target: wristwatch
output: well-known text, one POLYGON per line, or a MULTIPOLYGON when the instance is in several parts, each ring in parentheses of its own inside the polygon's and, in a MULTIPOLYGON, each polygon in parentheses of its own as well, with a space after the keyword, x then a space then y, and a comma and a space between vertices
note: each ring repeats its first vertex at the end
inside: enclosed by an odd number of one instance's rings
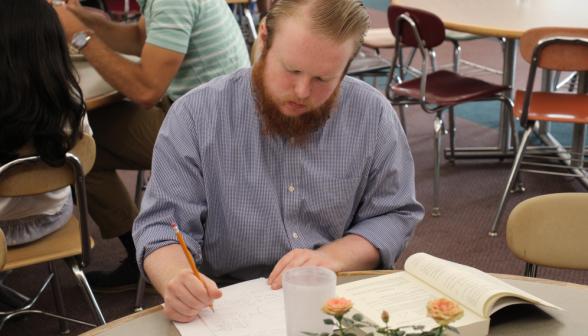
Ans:
POLYGON ((88 30, 80 32, 74 34, 72 41, 72 46, 76 49, 78 53, 86 46, 88 42, 94 34, 95 33, 91 30, 88 30))

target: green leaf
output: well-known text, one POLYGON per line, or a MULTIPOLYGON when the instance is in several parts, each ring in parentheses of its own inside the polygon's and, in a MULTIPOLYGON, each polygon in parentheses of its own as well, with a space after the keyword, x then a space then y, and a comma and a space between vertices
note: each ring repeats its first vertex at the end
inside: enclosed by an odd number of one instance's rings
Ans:
POLYGON ((334 325, 334 321, 331 319, 325 319, 323 320, 326 325, 334 325))
POLYGON ((321 333, 320 336, 329 336, 329 333, 328 333, 324 332, 326 333, 321 333))
POLYGON ((355 334, 351 333, 347 333, 344 335, 351 336, 357 336, 355 334))
POLYGON ((374 334, 375 333, 371 332, 365 335, 366 336, 374 336, 374 334))
POLYGON ((457 328, 447 325, 446 328, 458 334, 459 334, 459 332, 457 328))
POLYGON ((387 331, 384 329, 380 329, 376 331, 378 332, 377 333, 383 334, 387 334, 387 331))
POLYGON ((356 321, 361 321, 363 320, 363 316, 360 314, 356 314, 352 316, 352 319, 356 321))

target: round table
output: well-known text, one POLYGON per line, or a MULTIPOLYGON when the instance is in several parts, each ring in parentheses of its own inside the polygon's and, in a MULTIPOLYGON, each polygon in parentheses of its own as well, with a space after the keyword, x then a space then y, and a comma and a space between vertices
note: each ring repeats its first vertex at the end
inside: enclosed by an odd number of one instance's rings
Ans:
MULTIPOLYGON (((566 310, 558 311, 553 309, 531 305, 517 305, 505 308, 496 313, 492 316, 489 335, 507 335, 512 336, 532 334, 536 336, 549 335, 581 335, 588 329, 588 321, 585 317, 588 306, 588 286, 549 280, 530 278, 519 276, 492 274, 510 284, 548 301, 566 310)), ((107 336, 138 335, 177 336, 181 335, 175 326, 163 313, 163 307, 160 305, 125 317, 84 333, 82 336, 92 336, 96 335, 107 336)), ((366 271, 362 272, 343 272, 338 274, 337 284, 341 284, 399 271, 366 271)), ((356 335, 364 335, 361 331, 356 335)))

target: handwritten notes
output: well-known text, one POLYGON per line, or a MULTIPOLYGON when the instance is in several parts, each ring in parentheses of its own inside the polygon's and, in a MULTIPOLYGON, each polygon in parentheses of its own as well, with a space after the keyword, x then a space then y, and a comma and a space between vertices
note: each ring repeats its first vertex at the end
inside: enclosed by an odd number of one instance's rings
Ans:
POLYGON ((283 294, 282 290, 272 290, 265 279, 256 279, 221 289, 223 296, 214 302, 215 313, 208 309, 201 311, 199 315, 213 333, 217 336, 275 336, 286 335, 286 327, 283 294))

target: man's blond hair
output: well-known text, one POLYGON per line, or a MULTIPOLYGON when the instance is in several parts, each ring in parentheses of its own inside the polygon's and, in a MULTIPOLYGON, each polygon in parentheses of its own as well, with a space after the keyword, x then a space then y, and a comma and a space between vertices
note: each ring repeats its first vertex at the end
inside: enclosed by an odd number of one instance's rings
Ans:
POLYGON ((343 43, 352 38, 355 42, 355 48, 352 58, 357 54, 363 42, 366 33, 370 26, 370 20, 366 8, 360 0, 276 0, 272 5, 266 19, 266 25, 268 33, 264 49, 267 52, 271 47, 279 22, 288 17, 297 19, 306 22, 312 32, 328 40, 339 43, 343 43))

